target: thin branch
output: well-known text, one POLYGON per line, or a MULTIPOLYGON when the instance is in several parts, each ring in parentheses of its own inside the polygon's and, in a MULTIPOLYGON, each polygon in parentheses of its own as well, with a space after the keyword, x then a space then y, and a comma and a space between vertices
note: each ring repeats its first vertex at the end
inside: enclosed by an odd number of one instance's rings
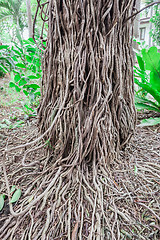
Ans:
POLYGON ((156 4, 160 4, 160 1, 156 1, 158 2, 154 2, 150 4, 149 4, 143 8, 132 15, 125 20, 125 22, 126 22, 132 18, 146 9, 156 4))

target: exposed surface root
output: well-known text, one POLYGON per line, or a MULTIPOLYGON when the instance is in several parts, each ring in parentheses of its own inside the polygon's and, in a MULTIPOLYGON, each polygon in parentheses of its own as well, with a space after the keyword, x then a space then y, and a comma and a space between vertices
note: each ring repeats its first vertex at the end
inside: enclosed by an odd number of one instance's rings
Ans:
MULTIPOLYGON (((41 160, 41 170, 30 168, 21 167, 21 172, 16 173, 18 180, 15 175, 16 166, 22 163, 18 161, 14 166, 12 174, 9 174, 9 163, 13 156, 9 154, 5 166, 8 172, 7 177, 10 186, 15 182, 21 188, 23 193, 21 199, 13 207, 10 215, 7 204, 1 213, 0 226, 0 239, 79 239, 159 239, 160 205, 159 206, 160 174, 160 170, 158 156, 159 152, 158 143, 160 137, 157 132, 155 139, 151 136, 154 141, 154 146, 150 147, 145 144, 150 144, 148 138, 148 143, 139 135, 137 135, 138 139, 132 141, 131 145, 122 155, 118 162, 113 163, 109 169, 105 169, 102 165, 98 164, 94 158, 92 163, 87 164, 83 163, 74 167, 59 166, 59 163, 53 165, 53 159, 49 161, 46 169, 46 159, 41 160), (29 175, 31 169, 37 175, 30 175, 29 175), (146 146, 148 153, 144 152, 146 146), (154 153, 154 159, 150 158, 154 153)), ((3 184, 2 192, 8 192, 3 184)), ((145 129, 142 134, 145 135, 145 129)))

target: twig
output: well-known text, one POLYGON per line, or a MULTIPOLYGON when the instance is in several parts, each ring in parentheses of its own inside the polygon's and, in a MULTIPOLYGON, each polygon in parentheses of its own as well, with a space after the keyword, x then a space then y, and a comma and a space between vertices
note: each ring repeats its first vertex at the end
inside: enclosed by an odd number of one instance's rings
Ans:
POLYGON ((126 19, 124 23, 125 23, 132 18, 146 9, 156 4, 160 4, 160 1, 156 2, 154 2, 149 4, 138 11, 126 19))

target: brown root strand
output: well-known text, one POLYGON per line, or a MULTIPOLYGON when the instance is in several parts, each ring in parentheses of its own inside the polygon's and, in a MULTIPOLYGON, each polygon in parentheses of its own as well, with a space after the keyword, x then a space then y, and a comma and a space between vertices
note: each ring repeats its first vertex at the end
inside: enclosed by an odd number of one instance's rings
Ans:
POLYGON ((0 220, 0 239, 9 238, 13 240, 19 239, 66 240, 93 240, 114 240, 127 239, 127 236, 133 236, 133 239, 144 239, 143 230, 147 236, 153 231, 152 226, 146 226, 141 215, 145 216, 144 209, 150 212, 152 221, 154 215, 154 226, 158 226, 158 207, 152 209, 152 198, 157 203, 151 190, 154 183, 154 193, 157 194, 159 185, 153 179, 157 181, 159 170, 156 163, 149 165, 148 171, 142 162, 134 160, 128 152, 129 159, 123 159, 120 155, 120 151, 125 148, 134 133, 136 122, 136 113, 134 103, 132 47, 132 37, 133 23, 130 19, 124 24, 125 20, 132 14, 135 6, 135 1, 109 0, 65 0, 61 1, 51 0, 42 6, 38 0, 37 12, 41 8, 44 22, 48 20, 48 40, 44 58, 42 88, 42 97, 38 112, 38 127, 40 135, 33 140, 22 145, 10 148, 7 143, 3 161, 3 175, 6 185, 5 190, 8 196, 11 219, 0 220), (21 148, 25 150, 19 160, 22 166, 18 171, 22 177, 16 182, 24 186, 24 192, 18 204, 10 204, 11 195, 10 190, 11 184, 17 170, 8 176, 6 166, 12 157, 11 153, 21 148), (38 163, 30 158, 36 151, 40 151, 40 147, 46 154, 38 163), (145 192, 144 201, 148 200, 150 205, 147 209, 145 204, 138 204, 142 199, 145 192), (34 180, 30 173, 32 168, 36 174, 34 180), (134 171, 135 163, 138 168, 137 176, 134 171), (37 165, 37 169, 31 167, 37 165))

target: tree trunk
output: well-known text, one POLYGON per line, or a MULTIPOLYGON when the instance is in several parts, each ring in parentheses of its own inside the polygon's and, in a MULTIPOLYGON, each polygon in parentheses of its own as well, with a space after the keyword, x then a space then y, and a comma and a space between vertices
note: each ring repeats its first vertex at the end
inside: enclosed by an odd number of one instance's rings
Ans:
MULTIPOLYGON (((52 236, 52 239, 120 239, 119 225, 112 229, 112 224, 109 220, 108 211, 109 198, 107 197, 110 190, 106 184, 109 178, 109 164, 117 162, 120 150, 127 144, 134 132, 136 120, 136 114, 134 102, 133 59, 132 47, 133 25, 133 19, 126 21, 129 16, 133 14, 136 2, 135 0, 126 1, 122 0, 65 0, 61 1, 49 0, 49 26, 47 47, 45 53, 43 69, 42 94, 42 100, 38 110, 39 122, 39 130, 43 135, 50 154, 49 163, 52 163, 53 176, 60 176, 58 182, 53 189, 52 198, 54 202, 51 225, 48 236, 52 236)), ((109 204, 113 205, 112 199, 109 204)))
POLYGON ((29 38, 32 38, 33 36, 33 32, 32 19, 31 8, 31 4, 30 0, 26 0, 27 15, 28 19, 28 24, 29 38))
POLYGON ((132 14, 135 4, 134 0, 129 2, 117 0, 111 1, 104 0, 94 1, 91 0, 79 1, 68 0, 63 2, 50 1, 49 6, 50 11, 49 16, 49 26, 48 43, 45 55, 45 59, 43 75, 43 98, 39 110, 39 122, 40 130, 43 134, 52 124, 53 128, 48 133, 51 145, 56 147, 58 153, 69 161, 74 156, 76 164, 86 161, 88 162, 93 160, 94 155, 98 161, 104 164, 109 163, 117 158, 119 149, 125 146, 133 134, 135 126, 135 116, 132 61, 132 21, 125 22, 125 19, 132 14))

